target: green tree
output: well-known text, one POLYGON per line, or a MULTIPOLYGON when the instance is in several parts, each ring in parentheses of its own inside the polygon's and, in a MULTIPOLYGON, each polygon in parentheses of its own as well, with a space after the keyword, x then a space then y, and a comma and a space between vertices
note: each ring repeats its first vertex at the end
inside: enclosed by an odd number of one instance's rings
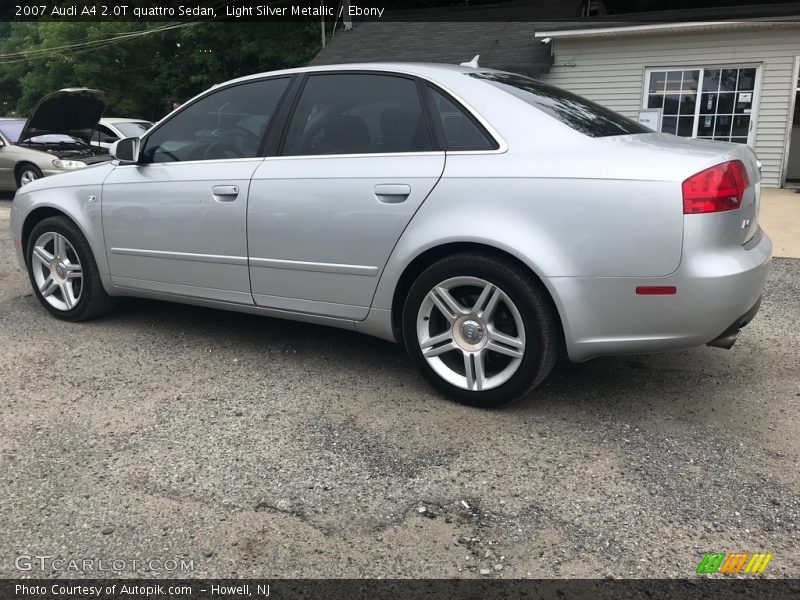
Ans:
POLYGON ((66 87, 88 87, 103 90, 110 101, 105 115, 158 119, 167 112, 173 99, 188 99, 212 85, 242 75, 303 65, 318 51, 318 24, 298 22, 239 23, 203 22, 197 23, 69 22, 42 22, 38 23, 0 23, 0 112, 8 114, 28 115, 40 98, 53 91, 66 87))

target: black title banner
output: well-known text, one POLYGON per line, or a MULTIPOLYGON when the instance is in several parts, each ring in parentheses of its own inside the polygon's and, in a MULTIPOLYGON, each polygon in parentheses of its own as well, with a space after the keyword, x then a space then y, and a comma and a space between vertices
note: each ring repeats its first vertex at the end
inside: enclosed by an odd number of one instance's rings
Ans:
POLYGON ((610 8, 599 13, 593 9, 594 3, 577 0, 514 0, 510 1, 484 0, 0 0, 0 21, 123 21, 127 22, 186 21, 214 21, 237 22, 270 21, 336 21, 479 22, 484 21, 507 22, 580 22, 592 26, 605 24, 735 20, 759 18, 783 19, 800 17, 800 10, 790 3, 777 4, 760 0, 727 0, 732 5, 721 11, 718 0, 672 0, 668 2, 647 1, 640 3, 623 2, 616 6, 613 0, 603 3, 610 8))
POLYGON ((62 580, 42 579, 0 580, 0 597, 4 600, 86 600, 90 599, 165 600, 214 599, 237 600, 416 600, 499 600, 503 599, 580 600, 656 599, 685 600, 734 598, 738 600, 757 598, 780 600, 799 597, 800 581, 789 579, 745 579, 697 578, 684 580, 282 580, 198 580, 168 580, 128 579, 106 580, 66 579, 62 580))

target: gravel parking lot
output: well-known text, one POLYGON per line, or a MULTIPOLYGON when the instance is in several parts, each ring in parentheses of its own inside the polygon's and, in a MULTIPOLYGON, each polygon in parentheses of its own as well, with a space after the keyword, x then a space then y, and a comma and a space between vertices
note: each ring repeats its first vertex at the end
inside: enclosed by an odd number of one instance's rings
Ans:
MULTIPOLYGON (((800 574, 800 260, 775 259, 761 312, 730 352, 706 347, 668 354, 600 359, 578 365, 562 364, 532 397, 509 409, 491 412, 458 406, 439 398, 418 375, 400 347, 341 330, 151 301, 126 300, 114 314, 93 323, 67 324, 50 317, 31 295, 26 275, 17 268, 8 230, 9 200, 0 200, 0 483, 0 577, 48 575, 14 568, 19 555, 116 560, 181 559, 193 562, 190 574, 151 569, 123 572, 128 576, 267 577, 681 577, 692 575, 705 551, 774 552, 767 576, 796 577, 800 574)), ((60 571, 57 576, 82 576, 80 572, 60 571)))

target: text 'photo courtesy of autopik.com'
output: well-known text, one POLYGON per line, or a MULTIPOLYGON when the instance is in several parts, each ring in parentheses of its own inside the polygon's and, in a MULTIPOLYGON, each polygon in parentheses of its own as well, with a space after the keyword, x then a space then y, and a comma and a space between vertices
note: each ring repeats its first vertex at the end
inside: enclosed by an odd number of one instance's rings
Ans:
POLYGON ((800 2, 741 0, 6 0, 0 8, 0 600, 223 600, 789 599, 800 593, 800 2))

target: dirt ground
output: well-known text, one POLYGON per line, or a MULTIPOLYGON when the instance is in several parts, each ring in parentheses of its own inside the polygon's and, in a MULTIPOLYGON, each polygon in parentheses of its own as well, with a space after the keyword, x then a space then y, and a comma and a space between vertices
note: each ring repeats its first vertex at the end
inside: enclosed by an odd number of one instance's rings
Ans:
POLYGON ((800 260, 776 259, 760 314, 730 351, 705 347, 667 354, 599 359, 578 365, 560 364, 542 387, 514 408, 492 412, 458 406, 438 397, 416 373, 400 347, 346 331, 158 302, 128 300, 105 319, 77 325, 57 321, 38 305, 14 257, 8 230, 9 200, 0 200, 0 485, 0 577, 97 575, 86 571, 18 571, 18 556, 127 561, 124 569, 104 576, 283 577, 690 577, 706 551, 773 552, 766 576, 797 577, 800 573, 800 416, 800 260), (190 572, 171 571, 162 565, 170 560, 191 562, 190 572), (129 568, 130 561, 149 561, 147 568, 129 568))

